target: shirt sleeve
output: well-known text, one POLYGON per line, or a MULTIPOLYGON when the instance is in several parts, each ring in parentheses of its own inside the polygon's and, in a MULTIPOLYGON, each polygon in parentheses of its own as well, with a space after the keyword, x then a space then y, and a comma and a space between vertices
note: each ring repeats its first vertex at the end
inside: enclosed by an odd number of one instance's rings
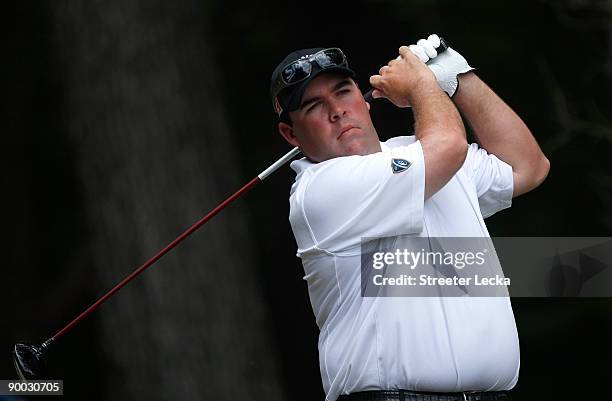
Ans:
POLYGON ((350 156, 337 158, 318 164, 309 175, 301 193, 297 193, 293 206, 300 212, 293 216, 292 224, 298 243, 298 254, 311 246, 330 252, 338 252, 347 251, 360 245, 362 237, 383 237, 419 233, 422 229, 425 178, 423 152, 419 141, 407 145, 365 156, 350 156), (394 160, 396 164, 395 173, 393 167, 394 160))
POLYGON ((513 190, 513 176, 512 167, 492 154, 490 154, 484 149, 479 147, 475 142, 469 145, 466 159, 463 167, 475 185, 480 209, 484 219, 489 217, 497 212, 511 206, 513 190))

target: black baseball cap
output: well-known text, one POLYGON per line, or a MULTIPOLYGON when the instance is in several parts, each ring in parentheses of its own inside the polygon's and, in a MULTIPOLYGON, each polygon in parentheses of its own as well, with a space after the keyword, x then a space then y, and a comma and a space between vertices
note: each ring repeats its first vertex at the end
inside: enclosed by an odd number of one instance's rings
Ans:
POLYGON ((298 109, 305 91, 309 83, 321 73, 338 72, 354 78, 356 75, 354 71, 349 68, 347 59, 342 51, 338 48, 310 48, 293 51, 282 60, 277 66, 272 74, 270 90, 274 111, 282 121, 287 119, 287 113, 298 109), (286 81, 296 77, 294 66, 298 60, 307 60, 310 65, 310 73, 305 75, 303 70, 299 71, 304 77, 293 84, 286 81))

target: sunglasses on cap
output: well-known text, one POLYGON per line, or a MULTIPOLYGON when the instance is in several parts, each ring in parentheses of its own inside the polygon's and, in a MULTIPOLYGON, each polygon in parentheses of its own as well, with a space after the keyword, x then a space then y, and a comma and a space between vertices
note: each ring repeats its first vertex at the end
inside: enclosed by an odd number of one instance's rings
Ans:
POLYGON ((275 83, 274 94, 275 98, 283 89, 301 82, 309 78, 312 72, 312 63, 315 63, 322 69, 333 67, 348 67, 347 59, 341 49, 337 48, 329 48, 318 51, 317 53, 301 58, 290 63, 282 69, 275 83))

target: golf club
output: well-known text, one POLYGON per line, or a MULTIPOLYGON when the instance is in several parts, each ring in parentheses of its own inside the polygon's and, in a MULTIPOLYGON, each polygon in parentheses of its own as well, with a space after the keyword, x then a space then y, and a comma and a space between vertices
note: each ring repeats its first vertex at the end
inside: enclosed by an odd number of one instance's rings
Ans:
POLYGON ((13 351, 13 361, 18 375, 23 381, 40 379, 44 368, 45 355, 51 345, 64 335, 105 301, 140 274, 202 226, 232 202, 262 181, 301 152, 299 148, 295 147, 267 168, 241 188, 222 202, 202 218, 186 230, 175 239, 120 282, 54 335, 39 345, 20 343, 15 344, 13 351))
MULTIPOLYGON (((126 277, 54 335, 39 345, 22 343, 15 344, 13 351, 13 361, 18 375, 23 381, 40 379, 44 369, 45 356, 51 345, 63 336, 104 302, 166 254, 211 219, 232 202, 262 181, 301 152, 299 148, 295 147, 267 168, 241 188, 218 205, 202 218, 186 230, 152 257, 126 277)), ((447 42, 440 36, 439 54, 448 48, 447 42)), ((364 96, 367 102, 372 102, 372 88, 364 96)))

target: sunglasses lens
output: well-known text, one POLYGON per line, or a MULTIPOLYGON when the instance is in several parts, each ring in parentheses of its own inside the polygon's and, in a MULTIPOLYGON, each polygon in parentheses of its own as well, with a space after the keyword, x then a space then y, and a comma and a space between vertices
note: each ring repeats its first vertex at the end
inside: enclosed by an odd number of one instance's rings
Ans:
POLYGON ((300 60, 291 64, 285 68, 282 72, 282 78, 285 84, 293 84, 299 82, 303 80, 309 76, 311 72, 311 64, 306 60, 300 60))
POLYGON ((343 54, 340 49, 334 48, 330 48, 332 49, 327 49, 320 52, 315 55, 316 60, 321 68, 326 68, 332 66, 337 66, 345 64, 345 58, 343 54))

